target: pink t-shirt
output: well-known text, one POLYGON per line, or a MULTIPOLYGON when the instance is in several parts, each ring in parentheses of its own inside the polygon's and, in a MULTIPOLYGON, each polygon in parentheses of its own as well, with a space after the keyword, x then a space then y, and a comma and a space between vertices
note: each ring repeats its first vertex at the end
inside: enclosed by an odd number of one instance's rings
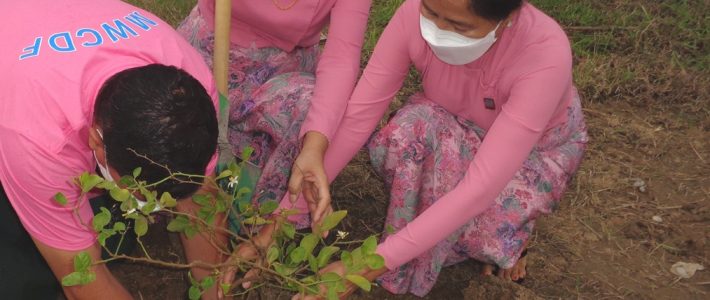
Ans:
MULTIPOLYGON (((288 52, 292 51, 295 47, 308 47, 316 45, 320 39, 320 33, 328 25, 328 36, 316 70, 316 85, 309 113, 302 127, 302 133, 313 130, 318 131, 331 138, 336 127, 321 127, 313 116, 327 120, 328 124, 338 124, 343 115, 347 101, 350 97, 360 69, 361 50, 368 18, 371 0, 232 0, 232 16, 231 41, 242 47, 276 47, 288 52)), ((209 26, 214 26, 215 0, 199 0, 198 5, 201 13, 209 26)))
MULTIPOLYGON (((202 83, 217 105, 216 91, 210 71, 199 54, 168 25, 152 14, 117 0, 99 0, 85 1, 26 0, 5 2, 0 15, 4 25, 0 27, 0 65, 2 69, 0 76, 0 182, 25 228, 34 238, 51 247, 71 251, 87 248, 95 242, 94 232, 76 218, 72 209, 81 192, 72 182, 72 178, 86 171, 93 172, 97 165, 88 144, 88 131, 92 123, 93 109, 96 96, 104 81, 116 73, 126 69, 156 63, 175 66, 188 72, 202 83), (64 208, 51 199, 58 192, 62 192, 70 201, 64 208)), ((88 201, 82 201, 79 207, 79 214, 84 224, 90 224, 92 212, 88 201)), ((214 157, 206 172, 212 174, 214 167, 214 157)))
MULTIPOLYGON (((340 123, 328 123, 328 118, 313 117, 318 126, 338 128, 326 152, 325 165, 328 176, 332 180, 344 167, 371 135, 393 98, 402 86, 410 65, 414 65, 421 75, 424 95, 453 114, 473 122, 488 131, 465 176, 455 188, 441 198, 399 232, 387 238, 378 248, 389 269, 393 269, 411 260, 432 247, 489 207, 518 170, 545 131, 566 121, 566 110, 572 100, 572 57, 570 45, 565 33, 555 21, 526 2, 517 15, 486 54, 469 64, 458 66, 446 64, 437 58, 420 34, 420 0, 408 0, 398 10, 384 31, 363 74, 347 104, 345 115, 340 123)), ((307 211, 302 200, 297 208, 307 211)), ((286 197, 281 206, 288 206, 286 197)))

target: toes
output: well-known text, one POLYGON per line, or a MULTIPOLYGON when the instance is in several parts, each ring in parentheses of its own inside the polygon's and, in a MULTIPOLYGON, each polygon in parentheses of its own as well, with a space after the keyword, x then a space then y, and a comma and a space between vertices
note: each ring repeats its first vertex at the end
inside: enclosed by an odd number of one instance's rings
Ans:
POLYGON ((482 273, 483 275, 488 276, 493 275, 494 267, 495 266, 487 264, 485 265, 484 265, 482 273))
POLYGON ((512 269, 502 269, 499 273, 499 277, 505 280, 510 280, 511 270, 512 269))

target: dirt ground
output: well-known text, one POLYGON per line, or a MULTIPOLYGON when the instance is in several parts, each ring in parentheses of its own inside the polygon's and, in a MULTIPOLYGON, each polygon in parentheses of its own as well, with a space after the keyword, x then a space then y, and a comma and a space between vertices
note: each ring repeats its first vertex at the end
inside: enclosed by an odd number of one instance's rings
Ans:
MULTIPOLYGON (((676 262, 698 263, 710 268, 710 74, 708 70, 708 16, 709 1, 677 1, 689 5, 691 25, 675 25, 680 15, 655 1, 643 1, 602 1, 593 3, 602 9, 627 11, 629 16, 642 10, 649 19, 627 30, 618 25, 590 26, 560 17, 576 48, 587 38, 611 37, 613 42, 602 49, 596 44, 582 49, 593 54, 575 53, 575 79, 583 98, 583 106, 591 138, 584 162, 556 212, 538 219, 530 246, 528 276, 522 285, 480 276, 481 264, 471 261, 444 269, 434 289, 425 299, 710 299, 710 269, 698 272, 691 279, 681 279, 668 270, 676 262)), ((338 178, 332 188, 336 209, 346 209, 350 213, 341 227, 358 238, 382 231, 388 196, 381 181, 370 168, 366 154, 362 151, 338 178)), ((186 276, 180 272, 120 262, 110 267, 138 299, 186 299, 186 276)), ((154 225, 146 241, 151 255, 172 261, 181 258, 179 239, 154 225)), ((418 299, 411 295, 392 295, 376 287, 370 294, 358 293, 350 299, 418 299)), ((397 97, 401 101, 417 87, 409 86, 397 97)))

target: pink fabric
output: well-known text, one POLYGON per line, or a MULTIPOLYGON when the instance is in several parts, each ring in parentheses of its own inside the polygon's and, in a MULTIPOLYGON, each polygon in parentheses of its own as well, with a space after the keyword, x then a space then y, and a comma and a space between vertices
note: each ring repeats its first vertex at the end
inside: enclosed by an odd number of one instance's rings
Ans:
MULTIPOLYGON (((359 73, 361 49, 363 42, 371 0, 232 0, 232 18, 231 41, 242 47, 276 47, 288 52, 292 51, 295 47, 309 47, 317 44, 324 27, 328 24, 328 37, 316 71, 317 80, 310 112, 301 130, 301 134, 310 131, 319 131, 331 139, 337 126, 321 126, 322 124, 337 125, 341 119, 359 73), (328 122, 324 123, 314 119, 311 114, 328 122), (289 9, 280 9, 274 2, 279 3, 280 8, 285 8, 294 3, 289 9)), ((214 0, 199 0, 198 6, 207 23, 213 30, 214 26, 214 0)))
MULTIPOLYGON (((423 91, 426 97, 453 114, 468 120, 487 131, 479 150, 460 183, 399 232, 389 237, 378 248, 378 253, 384 256, 387 267, 391 270, 407 262, 430 248, 489 207, 514 175, 545 131, 566 121, 566 110, 572 98, 572 57, 569 42, 564 32, 556 22, 526 2, 489 51, 476 61, 462 66, 447 65, 437 58, 423 39, 419 28, 420 0, 408 0, 398 10, 384 31, 365 70, 352 95, 341 123, 326 123, 328 119, 313 115, 313 120, 321 127, 338 127, 329 147, 325 159, 326 172, 331 180, 339 173, 370 136, 406 77, 410 64, 414 64, 422 77, 423 91), (496 104, 494 109, 486 109, 484 98, 492 98, 496 104)), ((305 204, 299 203, 297 207, 304 210, 305 204)))
MULTIPOLYGON (((204 85, 217 105, 216 91, 210 70, 206 67, 201 56, 168 25, 149 13, 117 0, 79 1, 28 0, 7 2, 0 13, 3 24, 0 30, 3 41, 0 45, 0 63, 4 71, 0 74, 0 181, 25 228, 34 238, 51 247, 72 251, 86 248, 95 242, 94 232, 84 224, 91 224, 92 211, 87 200, 78 203, 79 221, 71 211, 81 192, 72 183, 72 178, 85 171, 94 172, 96 165, 92 152, 88 146, 88 130, 91 125, 95 98, 102 84, 111 76, 125 69, 156 63, 175 66, 186 70, 204 85), (66 207, 59 206, 52 199, 57 192, 63 192, 70 201, 66 207)), ((216 155, 206 170, 209 175, 214 172, 216 155)))

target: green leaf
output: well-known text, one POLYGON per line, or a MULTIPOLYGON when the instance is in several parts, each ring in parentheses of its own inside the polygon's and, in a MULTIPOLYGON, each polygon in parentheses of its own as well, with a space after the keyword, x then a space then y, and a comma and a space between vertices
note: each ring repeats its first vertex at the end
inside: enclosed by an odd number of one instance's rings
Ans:
POLYGON ((235 161, 233 161, 228 164, 228 171, 229 169, 232 173, 232 175, 239 175, 240 173, 241 168, 240 167, 235 161))
POLYGON ((293 262, 297 264, 303 262, 306 258, 306 254, 307 256, 306 250, 302 247, 297 247, 290 252, 289 256, 292 262, 293 262))
POLYGON ((97 237, 97 240, 101 246, 105 246, 105 242, 106 240, 107 239, 115 233, 115 231, 109 231, 105 230, 101 232, 100 232, 97 237))
POLYGON ((201 296, 202 293, 198 287, 193 285, 189 289, 188 295, 190 300, 199 300, 201 296))
POLYGON ((111 218, 111 214, 109 210, 104 207, 100 207, 100 212, 94 216, 94 217, 92 221, 92 226, 95 232, 99 232, 110 222, 111 218))
POLYGON ((146 234, 148 229, 148 224, 147 219, 143 216, 139 216, 139 217, 135 219, 135 221, 134 230, 138 238, 146 234))
POLYGON ((392 234, 396 233, 396 231, 395 229, 391 224, 387 224, 385 230, 388 234, 392 234))
POLYGON ((68 200, 64 194, 60 192, 58 192, 54 197, 55 203, 56 201, 59 205, 64 206, 66 205, 68 200))
POLYGON ((279 257, 280 252, 278 247, 272 245, 268 250, 267 253, 267 261, 268 263, 272 263, 278 259, 279 257))
POLYGON ((338 294, 336 289, 334 285, 328 287, 326 298, 328 300, 339 300, 338 294))
POLYGON ((124 186, 129 187, 134 187, 137 183, 134 177, 130 176, 123 176, 119 179, 119 183, 124 186))
POLYGON ((184 234, 189 238, 193 237, 194 235, 198 233, 198 230, 195 225, 189 225, 191 226, 187 226, 184 231, 184 234))
POLYGON ((73 272, 62 278, 62 286, 69 286, 84 285, 93 282, 95 279, 95 273, 86 271, 81 272, 73 272))
POLYGON ((241 159, 244 161, 248 161, 254 151, 254 148, 249 146, 248 146, 244 148, 241 155, 241 159))
POLYGON ((352 256, 353 265, 352 268, 348 271, 356 272, 360 271, 364 266, 365 262, 362 253, 362 249, 358 247, 351 252, 352 256))
POLYGON ((364 241, 361 247, 362 251, 363 254, 368 255, 374 253, 376 249, 377 245, 377 240, 375 236, 370 236, 364 241))
POLYGON ((205 206, 210 205, 210 197, 204 194, 194 194, 192 198, 193 201, 201 206, 205 206))
POLYGON ((283 276, 288 276, 292 274, 297 269, 293 268, 287 267, 282 264, 278 263, 275 263, 273 266, 275 271, 279 274, 283 276))
POLYGON ((135 168, 132 172, 133 177, 136 178, 141 174, 142 168, 140 167, 136 167, 138 168, 135 168))
POLYGON ((375 270, 379 269, 384 267, 384 258, 381 256, 377 254, 369 254, 365 259, 367 265, 370 269, 375 270))
POLYGON ((334 254, 341 249, 339 247, 331 246, 327 246, 323 248, 322 248, 319 253, 317 259, 318 266, 321 268, 325 266, 330 260, 333 254, 334 254))
POLYGON ((324 232, 330 230, 338 225, 343 218, 347 215, 347 211, 343 210, 338 211, 334 212, 333 213, 325 217, 321 225, 321 232, 324 232))
POLYGON ((157 192, 155 191, 150 191, 147 189, 143 187, 140 187, 139 189, 141 194, 144 196, 146 202, 155 202, 157 199, 157 192))
POLYGON ((340 281, 335 283, 335 289, 338 293, 345 292, 346 290, 346 286, 343 280, 340 281))
POLYGON ((162 192, 161 196, 159 201, 162 207, 169 208, 174 207, 178 204, 176 200, 171 194, 167 192, 162 192))
POLYGON ((215 283, 215 278, 212 276, 208 276, 204 278, 200 284, 202 289, 205 290, 211 288, 215 283))
POLYGON ((106 190, 110 190, 117 187, 115 183, 115 182, 104 180, 95 187, 100 188, 106 190))
POLYGON ((317 273, 319 270, 318 262, 316 258, 311 254, 309 254, 308 257, 308 263, 310 268, 313 273, 317 273))
POLYGON ((80 280, 81 274, 80 272, 72 272, 62 278, 62 285, 65 286, 75 286, 80 284, 80 280))
POLYGON ((237 203, 238 207, 238 211, 243 214, 246 215, 249 210, 251 210, 252 206, 251 203, 245 201, 241 201, 237 203))
POLYGON ((92 260, 90 256, 86 251, 82 251, 74 257, 74 271, 80 272, 87 271, 88 271, 90 266, 91 266, 92 260))
POLYGON ((130 193, 127 189, 122 189, 118 187, 115 188, 110 190, 109 193, 112 198, 120 202, 124 202, 124 201, 128 200, 131 194, 130 193))
POLYGON ((295 226, 291 223, 287 222, 283 222, 281 225, 281 231, 284 235, 290 239, 292 239, 295 237, 295 233, 296 231, 295 226))
POLYGON ((227 169, 227 170, 222 171, 216 178, 215 180, 218 180, 232 176, 232 171, 227 169))
POLYGON ((225 212, 226 211, 228 206, 225 200, 223 199, 217 199, 217 201, 215 203, 215 208, 216 212, 221 213, 225 212))
MULTIPOLYGON (((246 187, 243 187, 239 189, 235 197, 236 199, 240 199, 244 198, 244 196, 249 194, 251 191, 251 189, 246 187)), ((250 199, 243 199, 248 201, 250 199)))
POLYGON ((231 284, 229 283, 221 283, 220 286, 221 289, 223 294, 228 294, 231 289, 231 284))
POLYGON ((244 224, 255 225, 261 225, 269 223, 269 221, 261 217, 257 216, 253 216, 248 218, 243 221, 244 224))
POLYGON ((95 174, 90 174, 85 172, 80 175, 79 180, 81 188, 83 193, 86 193, 91 190, 97 185, 103 181, 105 180, 102 177, 95 174))
POLYGON ((305 235, 300 242, 300 247, 304 249, 307 254, 310 254, 316 246, 319 240, 319 237, 312 233, 305 235))
POLYGON ((291 244, 290 242, 286 249, 285 253, 289 253, 298 246, 296 244, 292 242, 291 244))
POLYGON ((362 276, 355 274, 349 274, 344 277, 348 280, 353 283, 362 289, 368 292, 371 290, 371 284, 367 279, 362 276))
POLYGON ((296 215, 300 214, 300 211, 296 209, 281 209, 279 213, 281 216, 286 217, 294 215, 296 215))
POLYGON ((198 210, 197 217, 205 221, 213 214, 213 208, 208 206, 204 206, 206 207, 202 207, 198 210))
POLYGON ((181 215, 180 215, 175 218, 167 225, 167 229, 172 232, 183 232, 190 224, 189 218, 185 216, 181 215))
POLYGON ((280 204, 275 201, 267 201, 263 203, 262 203, 259 208, 259 214, 263 216, 266 215, 270 214, 276 210, 280 204))
POLYGON ((122 231, 126 230, 126 226, 125 223, 119 221, 119 222, 114 223, 113 230, 116 231, 122 231))
POLYGON ((347 270, 350 270, 353 266, 353 258, 351 252, 347 251, 342 251, 340 256, 341 260, 345 266, 347 270))
POLYGON ((155 209, 157 205, 158 204, 154 201, 150 201, 142 207, 141 210, 142 213, 147 215, 153 212, 155 209))
POLYGON ((306 287, 304 291, 308 294, 311 295, 316 295, 320 292, 317 286, 313 284, 317 282, 315 276, 311 275, 301 279, 301 281, 306 287))

